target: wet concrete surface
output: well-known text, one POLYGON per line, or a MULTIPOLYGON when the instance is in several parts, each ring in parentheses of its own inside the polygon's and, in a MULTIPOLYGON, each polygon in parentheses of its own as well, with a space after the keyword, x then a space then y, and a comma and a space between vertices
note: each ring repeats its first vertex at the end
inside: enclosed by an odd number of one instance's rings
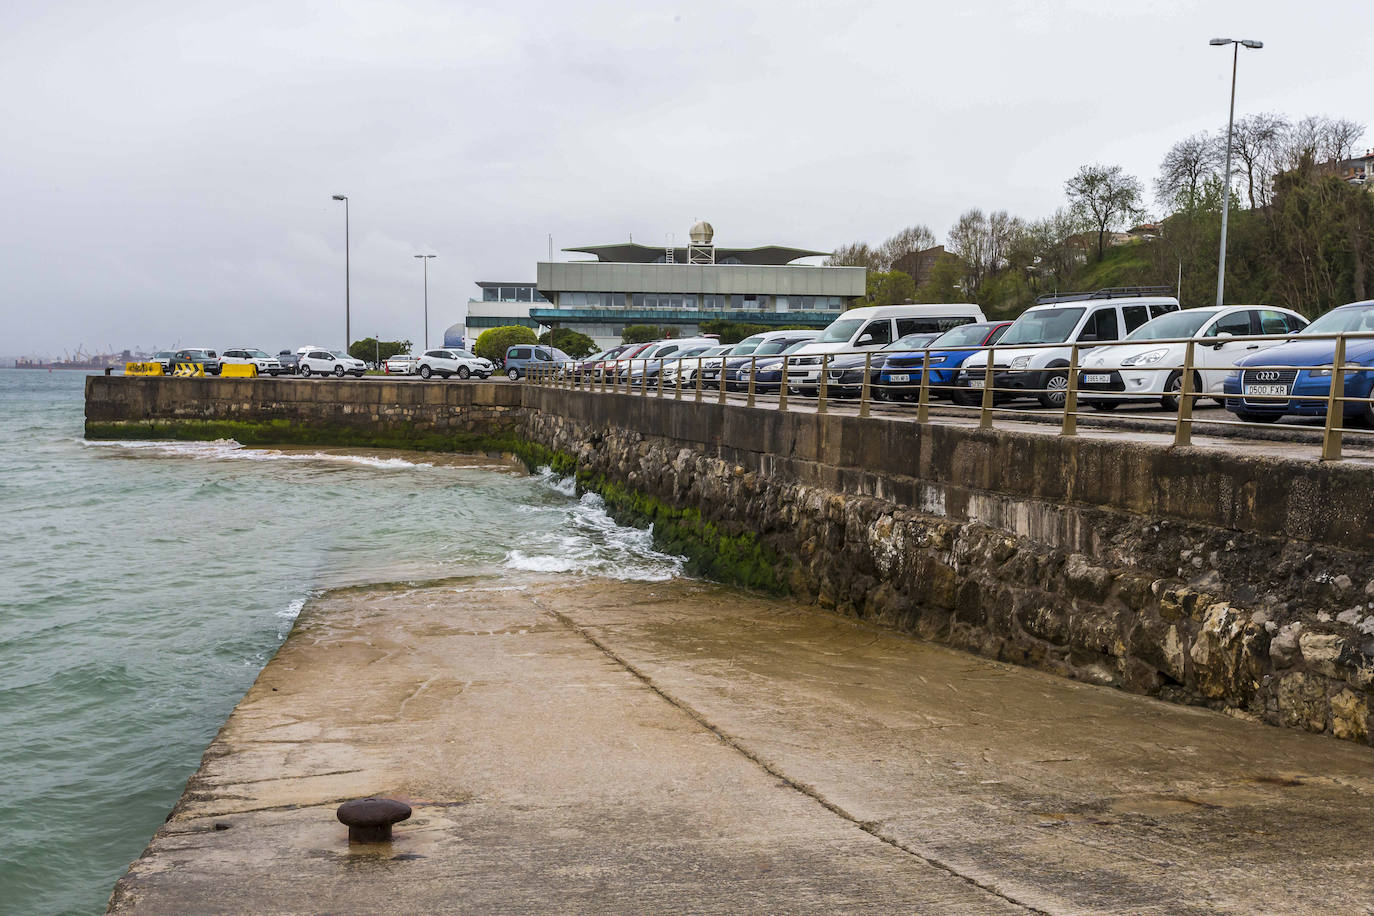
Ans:
POLYGON ((531 578, 498 583, 453 582, 412 589, 368 588, 333 593, 312 604, 212 745, 176 811, 115 890, 113 913, 291 913, 416 912, 1373 913, 1374 749, 1145 699, 979 659, 807 608, 690 581, 649 584, 531 578), (375 793, 415 806, 391 843, 350 847, 333 811, 344 800, 375 793))

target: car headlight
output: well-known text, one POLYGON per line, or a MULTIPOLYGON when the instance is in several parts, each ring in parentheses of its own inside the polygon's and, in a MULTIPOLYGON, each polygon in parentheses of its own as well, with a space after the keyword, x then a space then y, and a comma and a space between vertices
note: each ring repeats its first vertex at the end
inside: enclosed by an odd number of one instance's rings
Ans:
POLYGON ((1013 358, 1010 363, 1010 368, 1014 370, 1021 369, 1025 369, 1029 364, 1032 357, 1028 355, 1013 358))
POLYGON ((1151 365, 1158 362, 1167 356, 1169 352, 1169 348, 1160 348, 1125 358, 1121 362, 1121 366, 1130 366, 1151 365))

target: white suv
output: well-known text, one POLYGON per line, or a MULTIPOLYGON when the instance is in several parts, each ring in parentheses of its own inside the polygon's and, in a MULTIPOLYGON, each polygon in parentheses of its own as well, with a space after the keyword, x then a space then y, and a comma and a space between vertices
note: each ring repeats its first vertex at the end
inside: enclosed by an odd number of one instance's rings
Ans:
POLYGON ((489 378, 495 369, 492 363, 465 350, 448 348, 425 351, 417 360, 415 370, 423 379, 429 379, 433 374, 446 378, 455 375, 462 380, 474 376, 484 379, 489 378))
POLYGON ((276 376, 286 371, 277 359, 264 351, 254 348, 232 348, 224 351, 221 357, 221 365, 238 364, 243 365, 250 364, 254 365, 258 374, 276 376))
POLYGON ((298 372, 301 377, 308 377, 314 374, 331 374, 340 378, 350 374, 360 377, 365 373, 366 367, 363 362, 348 356, 341 351, 333 352, 317 348, 306 347, 300 349, 298 372))
MULTIPOLYGON (((1135 289, 1106 289, 1095 292, 1044 298, 1017 318, 995 345, 992 376, 996 401, 1035 396, 1046 409, 1060 409, 1065 403, 1072 345, 1118 341, 1136 328, 1157 317, 1180 309, 1174 296, 1146 295, 1135 289)), ((968 356, 958 377, 959 388, 951 394, 956 403, 967 405, 977 403, 987 379, 988 352, 985 348, 968 356)), ((1080 360, 1090 347, 1080 347, 1080 360)))

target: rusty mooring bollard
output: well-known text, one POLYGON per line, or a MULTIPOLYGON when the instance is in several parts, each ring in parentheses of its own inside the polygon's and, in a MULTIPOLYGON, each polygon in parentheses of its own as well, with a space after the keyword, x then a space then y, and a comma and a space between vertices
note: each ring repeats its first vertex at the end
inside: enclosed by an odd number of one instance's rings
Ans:
POLYGON ((349 827, 349 844, 383 842, 391 840, 393 824, 408 819, 412 812, 411 806, 392 799, 371 797, 344 802, 337 810, 337 819, 349 827))

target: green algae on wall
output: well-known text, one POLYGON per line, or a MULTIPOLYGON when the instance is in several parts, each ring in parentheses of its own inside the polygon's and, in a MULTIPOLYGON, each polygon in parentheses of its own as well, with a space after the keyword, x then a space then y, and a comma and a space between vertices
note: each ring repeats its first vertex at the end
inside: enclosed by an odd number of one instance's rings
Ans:
POLYGON ((435 432, 401 428, 364 431, 353 427, 304 425, 279 419, 261 421, 187 420, 86 421, 85 434, 88 439, 103 439, 212 441, 218 439, 232 439, 244 445, 314 445, 363 448, 389 448, 424 451, 451 452, 518 452, 524 441, 513 435, 494 435, 465 432, 435 432))

